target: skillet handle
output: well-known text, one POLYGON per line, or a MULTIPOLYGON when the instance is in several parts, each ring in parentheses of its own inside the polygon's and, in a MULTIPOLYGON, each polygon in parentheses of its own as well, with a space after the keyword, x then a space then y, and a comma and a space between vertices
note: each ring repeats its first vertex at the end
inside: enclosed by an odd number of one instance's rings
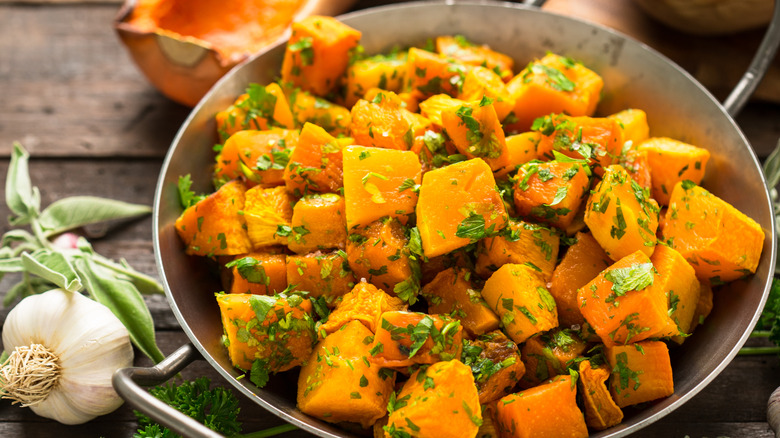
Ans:
POLYGON ((773 16, 761 43, 748 69, 723 103, 724 107, 731 117, 735 117, 739 113, 758 86, 761 80, 767 71, 780 45, 780 0, 775 0, 773 16))
POLYGON ((147 415, 154 420, 174 431, 182 436, 196 438, 223 438, 222 435, 210 429, 188 416, 169 406, 152 395, 140 386, 152 386, 161 384, 173 377, 194 360, 202 358, 193 345, 188 343, 182 346, 154 367, 147 368, 137 367, 124 368, 116 371, 112 377, 112 384, 117 393, 132 406, 147 415))

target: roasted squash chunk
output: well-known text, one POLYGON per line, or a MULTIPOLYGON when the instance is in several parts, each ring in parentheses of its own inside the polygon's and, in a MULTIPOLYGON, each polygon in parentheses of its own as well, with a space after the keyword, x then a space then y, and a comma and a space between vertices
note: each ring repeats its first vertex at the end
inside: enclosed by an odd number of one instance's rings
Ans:
POLYGON ((293 211, 294 198, 286 191, 284 187, 264 188, 257 186, 246 191, 243 213, 246 221, 248 236, 254 248, 258 248, 266 246, 280 244, 285 246, 288 242, 288 237, 285 230, 291 227, 293 211))
POLYGON ((480 403, 487 404, 511 393, 526 370, 525 365, 522 361, 517 344, 507 337, 500 331, 493 331, 476 337, 473 341, 469 340, 464 343, 463 354, 461 359, 465 364, 470 366, 479 392, 480 403))
POLYGON ((480 291, 471 280, 472 272, 454 267, 441 272, 430 282, 426 284, 422 290, 422 294, 428 303, 428 312, 434 314, 448 314, 459 320, 467 332, 474 337, 499 328, 499 318, 487 305, 481 295, 480 291))
POLYGON ((355 278, 347 263, 346 256, 343 251, 333 252, 324 252, 318 251, 302 255, 291 255, 286 257, 286 273, 288 284, 293 290, 308 292, 308 296, 315 298, 323 297, 330 308, 334 307, 336 299, 350 291, 355 284, 355 278))
POLYGON ((330 314, 327 321, 319 328, 327 333, 332 333, 348 322, 354 320, 361 321, 373 334, 379 328, 381 315, 385 312, 406 310, 406 305, 399 299, 388 294, 365 281, 360 281, 346 294, 342 296, 340 301, 337 301, 336 307, 330 314))
POLYGON ((307 195, 294 204, 291 225, 284 233, 288 238, 288 247, 293 251, 299 254, 303 254, 322 249, 344 249, 346 244, 346 233, 345 206, 343 197, 332 193, 307 195))
POLYGON ((674 391, 674 385, 668 348, 665 343, 658 341, 644 341, 631 345, 606 347, 605 354, 612 371, 610 382, 610 388, 613 399, 620 408, 658 399, 672 395, 674 391))
POLYGON ((441 361, 448 361, 459 358, 461 354, 463 337, 462 328, 459 321, 444 315, 429 315, 424 313, 401 311, 389 311, 383 313, 372 343, 370 361, 382 367, 395 368, 404 368, 414 364, 430 364, 441 361))

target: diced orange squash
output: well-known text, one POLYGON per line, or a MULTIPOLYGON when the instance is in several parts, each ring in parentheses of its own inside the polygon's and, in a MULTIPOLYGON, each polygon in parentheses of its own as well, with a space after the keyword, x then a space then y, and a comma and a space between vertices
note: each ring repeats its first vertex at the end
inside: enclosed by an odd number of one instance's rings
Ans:
POLYGON ((586 322, 580 310, 580 306, 577 296, 577 290, 591 281, 610 265, 611 261, 598 243, 589 232, 578 232, 575 236, 576 242, 569 247, 558 265, 554 269, 550 284, 549 291, 555 300, 561 327, 570 327, 574 325, 581 325, 586 322))
POLYGON ((466 331, 472 336, 477 336, 499 328, 499 320, 496 314, 487 306, 478 289, 471 280, 471 271, 455 268, 450 268, 439 273, 434 279, 423 287, 422 294, 428 303, 428 312, 434 314, 448 314, 459 320, 466 331))
POLYGON ((384 436, 406 436, 424 438, 436 438, 441 437, 464 438, 475 437, 482 420, 482 413, 470 368, 457 360, 436 363, 428 367, 421 368, 408 379, 394 399, 388 405, 389 416, 384 436))
POLYGON ((640 109, 630 108, 610 115, 607 117, 617 121, 623 133, 623 140, 626 142, 631 141, 633 147, 637 146, 649 137, 649 129, 646 112, 640 109))
POLYGON ((459 321, 444 315, 431 315, 417 312, 399 311, 387 311, 382 314, 379 325, 376 329, 374 339, 371 345, 371 355, 369 359, 372 363, 382 367, 402 369, 414 364, 430 364, 442 361, 449 361, 461 357, 463 332, 459 321))
POLYGON ((505 141, 509 157, 507 167, 496 173, 496 177, 498 178, 516 170, 522 165, 538 157, 537 149, 541 136, 540 132, 530 131, 505 137, 505 141))
POLYGON ((471 68, 465 76, 458 98, 465 101, 480 101, 485 97, 490 98, 493 102, 494 107, 499 120, 504 120, 514 107, 514 101, 510 95, 505 84, 500 76, 495 71, 483 66, 476 66, 471 68))
POLYGON ((546 282, 550 279, 556 264, 560 243, 560 236, 550 229, 540 225, 510 219, 506 232, 480 241, 477 251, 476 272, 483 278, 487 278, 495 271, 506 263, 525 264, 538 272, 546 282))
POLYGON ((648 338, 668 337, 677 334, 677 327, 668 315, 667 298, 660 289, 652 287, 659 277, 649 258, 642 251, 636 251, 613 264, 590 282, 578 290, 578 300, 580 304, 580 310, 587 321, 593 328, 606 346, 638 342, 648 338))
POLYGON ((395 380, 394 373, 381 372, 379 367, 373 366, 368 362, 369 346, 364 340, 370 338, 372 333, 358 321, 352 321, 329 335, 318 343, 307 362, 301 369, 298 379, 297 392, 297 405, 301 412, 329 422, 336 423, 344 421, 362 424, 363 428, 368 428, 377 420, 385 415, 388 401, 393 390, 395 380))
POLYGON ((311 302, 298 296, 271 296, 251 294, 218 294, 216 299, 220 309, 223 327, 227 340, 227 346, 230 359, 233 365, 244 370, 253 369, 253 365, 266 371, 270 374, 285 371, 300 365, 309 358, 313 345, 316 340, 311 302))
POLYGON ((294 129, 294 122, 289 102, 281 87, 276 83, 272 83, 265 86, 254 84, 250 84, 246 92, 237 98, 232 105, 216 114, 215 118, 219 135, 222 140, 226 140, 231 135, 242 130, 264 130, 274 127, 294 129))
POLYGON ((351 114, 352 121, 351 130, 351 135, 359 145, 382 148, 402 150, 408 150, 412 148, 418 120, 410 111, 402 107, 393 97, 390 91, 379 92, 372 101, 360 100, 352 107, 351 114))
POLYGON ((343 145, 321 127, 307 122, 301 130, 298 144, 290 155, 289 160, 284 170, 283 177, 287 190, 298 197, 311 193, 321 193, 336 192, 343 186, 342 151, 343 145))
POLYGON ((669 396, 674 393, 674 384, 669 353, 666 344, 660 341, 644 341, 631 345, 606 347, 605 354, 612 371, 610 386, 613 400, 621 408, 669 396))
POLYGON ((647 151, 640 150, 635 146, 628 148, 624 148, 616 163, 620 165, 627 171, 634 181, 642 187, 649 190, 652 190, 652 182, 650 165, 647 151))
POLYGON ((424 254, 428 257, 434 257, 454 250, 502 229, 508 220, 503 202, 497 190, 494 177, 489 166, 482 159, 471 159, 427 172, 423 177, 416 208, 417 224, 421 237, 424 254))
POLYGON ((295 291, 303 291, 308 292, 308 296, 315 298, 324 297, 326 303, 334 308, 336 299, 350 291, 355 286, 355 279, 343 254, 336 252, 327 253, 317 252, 302 255, 291 255, 286 257, 286 273, 288 285, 293 286, 295 291))
POLYGON ((434 124, 439 126, 443 126, 442 117, 442 113, 446 111, 454 111, 468 102, 458 99, 446 94, 437 94, 427 98, 419 103, 420 113, 434 124))
POLYGON ((570 375, 556 377, 543 384, 519 393, 508 395, 497 402, 497 417, 499 429, 502 438, 557 438, 562 437, 585 438, 589 435, 584 416, 576 402, 577 385, 570 375))
POLYGON ((490 98, 483 98, 483 100, 467 103, 455 109, 449 108, 442 110, 441 116, 442 120, 442 126, 460 153, 464 154, 468 158, 480 158, 487 162, 492 170, 497 170, 501 169, 509 164, 509 156, 505 141, 504 133, 492 102, 490 98))
POLYGON ((458 86, 466 72, 465 66, 450 59, 428 51, 413 47, 408 50, 406 77, 406 89, 416 97, 421 100, 437 94, 445 93, 453 97, 457 94, 458 86))
POLYGON ((505 128, 507 132, 521 132, 528 131, 536 118, 551 114, 564 113, 574 117, 593 115, 600 97, 604 82, 599 75, 569 58, 550 53, 539 60, 532 62, 524 69, 508 82, 507 87, 510 94, 515 101, 515 106, 510 116, 511 122, 505 119, 505 128))
POLYGON ((283 292, 287 286, 286 255, 264 251, 256 251, 245 255, 237 256, 227 265, 232 275, 232 282, 229 293, 238 294, 244 294, 249 293, 254 294, 271 295, 283 292))
POLYGON ((337 302, 336 308, 330 313, 327 321, 320 326, 320 330, 331 334, 350 321, 356 320, 362 322, 373 334, 379 327, 381 315, 385 312, 406 310, 406 305, 398 298, 389 295, 371 284, 360 280, 351 291, 341 297, 341 300, 337 302))
POLYGON ((638 250, 649 256, 653 253, 657 240, 656 235, 659 209, 655 201, 649 197, 648 191, 635 182, 620 165, 613 165, 606 168, 602 181, 598 183, 589 198, 585 212, 584 220, 595 238, 612 260, 618 260, 638 250))
POLYGON ((521 388, 529 388, 540 384, 558 375, 569 375, 569 369, 577 358, 583 355, 587 348, 587 343, 580 338, 577 333, 569 329, 554 329, 548 332, 538 334, 526 340, 521 349, 521 358, 528 371, 523 376, 520 382, 521 388))
POLYGON ((755 272, 761 255, 764 239, 764 232, 760 225, 725 201, 712 194, 705 189, 690 182, 682 182, 675 185, 666 215, 665 226, 662 230, 663 238, 692 265, 699 279, 714 286, 740 278, 755 272))
POLYGON ((320 96, 325 96, 339 84, 339 79, 345 72, 349 63, 350 52, 359 44, 361 33, 331 17, 325 16, 309 16, 292 23, 292 33, 287 44, 281 71, 282 82, 290 82, 296 86, 320 96))
POLYGON ((326 99, 312 94, 299 88, 295 87, 290 84, 285 84, 284 90, 288 98, 293 115, 295 126, 299 128, 305 126, 306 123, 311 123, 320 127, 330 134, 337 137, 349 135, 351 122, 350 110, 326 99))
POLYGON ((270 245, 281 244, 285 246, 288 242, 288 238, 279 234, 279 230, 291 226, 294 200, 283 186, 271 188, 264 188, 257 186, 246 191, 243 213, 246 221, 248 237, 254 248, 258 248, 270 245))
POLYGON ((588 166, 582 162, 556 161, 541 162, 533 161, 525 164, 518 169, 514 191, 514 204, 520 217, 529 217, 562 229, 567 228, 573 220, 588 191, 590 183, 588 166))
POLYGON ((589 164, 598 175, 602 174, 604 168, 618 161, 623 149, 624 143, 621 130, 618 124, 614 119, 589 117, 573 117, 566 115, 561 114, 546 116, 535 123, 534 129, 542 134, 538 146, 537 152, 542 160, 555 158, 555 151, 574 159, 587 159, 589 164))
POLYGON ((713 307, 713 291, 711 286, 706 283, 700 282, 700 291, 699 300, 697 303, 693 319, 690 330, 692 333, 696 328, 696 327, 704 323, 705 320, 710 313, 713 307))
POLYGON ((246 230, 246 222, 242 212, 244 207, 246 188, 240 180, 234 180, 223 185, 215 192, 186 209, 175 222, 176 231, 186 246, 185 252, 190 255, 210 256, 221 255, 235 255, 249 253, 253 247, 246 230))
POLYGON ((346 106, 351 107, 360 99, 366 96, 367 91, 374 88, 390 91, 397 93, 401 91, 404 84, 406 60, 407 55, 406 51, 398 51, 385 55, 379 55, 357 60, 349 65, 346 72, 345 99, 346 106))
POLYGON ((241 177, 251 186, 258 185, 264 187, 272 187, 284 184, 283 175, 284 164, 277 163, 280 161, 285 162, 298 141, 298 131, 276 128, 272 128, 264 131, 250 130, 244 130, 233 133, 225 142, 216 158, 216 165, 214 169, 214 177, 215 185, 219 186, 230 180, 241 177))
POLYGON ((491 49, 489 46, 476 44, 470 41, 461 35, 450 36, 444 35, 436 38, 436 51, 441 54, 447 57, 452 58, 463 64, 477 67, 480 66, 489 69, 497 74, 501 78, 507 80, 512 77, 514 66, 514 60, 509 56, 491 49))
MULTIPOLYGON (((679 252, 665 245, 659 245, 651 257, 651 261, 659 274, 652 287, 657 289, 667 297, 670 316, 677 326, 680 334, 689 334, 701 291, 700 283, 692 267, 679 252)), ((675 342, 682 343, 683 339, 680 335, 672 338, 675 342)))
POLYGON ((708 150, 686 143, 666 137, 652 137, 638 145, 638 150, 646 152, 651 174, 652 188, 652 196, 662 205, 668 205, 671 196, 671 192, 677 183, 686 180, 691 181, 699 185, 703 179, 710 154, 708 150))
POLYGON ((346 245, 346 232, 345 207, 343 197, 332 193, 308 195, 302 198, 294 205, 291 226, 288 232, 288 245, 289 249, 299 254, 307 253, 322 249, 344 249, 346 245))
POLYGON ((398 218, 402 223, 406 223, 409 215, 414 213, 417 197, 416 189, 421 181, 421 167, 418 156, 414 152, 357 146, 348 146, 343 149, 344 187, 344 196, 346 207, 346 221, 349 228, 366 225, 385 216, 398 218))
POLYGON ((518 344, 523 342, 534 334, 549 330, 558 326, 557 312, 554 300, 547 290, 543 279, 536 270, 526 265, 508 263, 503 265, 487 279, 481 294, 492 310, 498 314, 501 320, 505 333, 518 344))
POLYGON ((473 263, 469 252, 464 249, 460 249, 452 252, 431 258, 424 258, 421 263, 422 284, 426 284, 433 280, 440 272, 453 267, 468 269, 473 269, 473 263))
POLYGON ((395 294, 398 288, 398 294, 402 299, 409 300, 416 294, 418 287, 412 291, 408 291, 411 295, 400 293, 401 289, 412 286, 415 281, 413 272, 418 268, 412 265, 418 263, 410 259, 407 247, 407 239, 404 228, 398 220, 386 218, 372 223, 367 226, 352 230, 347 240, 347 253, 349 264, 357 279, 365 279, 386 292, 395 294))
POLYGON ((611 375, 610 370, 604 366, 592 367, 590 360, 582 360, 579 365, 579 388, 584 403, 586 424, 591 428, 595 430, 604 430, 621 422, 623 418, 623 412, 615 403, 606 385, 606 381, 611 375))
POLYGON ((511 393, 526 370, 516 344, 500 331, 496 330, 479 336, 474 339, 465 342, 461 360, 467 365, 471 366, 474 373, 474 377, 479 393, 480 402, 484 405, 511 393))

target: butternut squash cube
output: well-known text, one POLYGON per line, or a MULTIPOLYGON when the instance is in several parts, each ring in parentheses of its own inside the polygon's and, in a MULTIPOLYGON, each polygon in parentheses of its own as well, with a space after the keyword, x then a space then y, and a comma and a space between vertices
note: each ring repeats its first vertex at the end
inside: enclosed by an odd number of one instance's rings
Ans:
POLYGON ((291 83, 319 96, 325 96, 339 84, 339 79, 345 72, 349 63, 350 52, 359 44, 361 33, 331 17, 325 16, 309 16, 292 23, 292 33, 287 44, 281 70, 282 81, 291 83))
POLYGON ((296 128, 304 127, 307 122, 323 128, 328 133, 333 136, 338 137, 349 135, 350 131, 351 119, 350 110, 340 105, 330 101, 322 97, 314 95, 291 84, 286 83, 284 89, 285 94, 288 98, 293 115, 296 128))
POLYGON ((628 344, 651 338, 672 336, 677 334, 677 327, 668 314, 667 298, 662 290, 653 287, 659 276, 650 259, 641 251, 636 251, 615 263, 601 273, 593 280, 578 290, 578 298, 582 314, 605 345, 628 344))
POLYGON ((538 158, 537 148, 541 137, 541 133, 534 131, 531 131, 504 137, 509 156, 507 166, 496 173, 496 177, 500 178, 505 176, 513 171, 517 170, 520 166, 534 159, 538 158))
POLYGON ((582 162, 556 161, 541 162, 533 161, 526 164, 519 168, 514 189, 514 202, 518 215, 535 219, 562 229, 567 228, 572 222, 585 196, 590 184, 590 168, 582 162))
POLYGON ((327 304, 334 308, 336 299, 350 291, 355 286, 355 278, 348 265, 345 254, 341 252, 324 253, 319 251, 303 255, 291 255, 286 257, 286 263, 285 267, 288 285, 294 287, 295 291, 308 291, 308 296, 316 298, 324 297, 327 304))
POLYGON ((264 187, 272 187, 284 184, 283 176, 284 164, 298 141, 298 132, 294 130, 272 128, 264 131, 246 130, 233 133, 225 142, 216 158, 216 165, 214 171, 215 186, 219 186, 228 181, 239 177, 247 181, 248 186, 258 185, 264 187))
POLYGON ((522 362, 518 346, 501 331, 497 330, 479 336, 474 339, 465 342, 461 360, 472 368, 479 395, 480 403, 484 405, 511 393, 526 370, 525 364, 522 362))
POLYGON ((436 94, 422 101, 419 105, 420 113, 434 124, 440 127, 443 126, 442 117, 442 113, 446 111, 454 111, 461 106, 465 105, 467 102, 463 100, 455 98, 446 94, 436 94))
POLYGON ((290 229, 285 232, 288 236, 288 245, 289 249, 299 254, 309 253, 321 249, 344 249, 346 245, 346 227, 344 198, 333 193, 308 195, 302 198, 294 205, 290 229))
POLYGON ((263 373, 276 373, 288 370, 304 363, 310 356, 316 338, 311 301, 297 296, 271 296, 251 294, 218 294, 216 299, 220 309, 223 327, 227 340, 228 353, 233 365, 240 369, 263 373))
POLYGON ((616 261, 636 251, 641 251, 649 257, 653 252, 657 243, 656 232, 658 225, 659 209, 655 201, 650 198, 648 192, 636 183, 620 165, 611 165, 605 171, 602 181, 598 183, 589 198, 585 212, 584 220, 595 238, 612 260, 616 261))
POLYGON ((421 181, 421 167, 418 156, 414 152, 357 146, 347 146, 343 151, 344 185, 344 197, 346 205, 346 213, 347 227, 364 226, 385 216, 396 217, 404 223, 408 220, 408 215, 413 214, 418 198, 416 190, 421 181))
POLYGON ((575 359, 583 355, 588 348, 587 343, 580 338, 577 333, 569 329, 556 329, 532 336, 521 346, 521 358, 528 371, 523 376, 520 382, 521 388, 528 388, 536 386, 556 376, 569 374, 569 368, 575 359))
POLYGON ((352 321, 326 337, 318 343, 307 362, 302 368, 298 378, 297 405, 302 412, 332 423, 345 421, 359 423, 366 429, 386 414, 386 407, 393 390, 395 380, 394 373, 385 373, 377 366, 371 366, 367 359, 369 355, 369 347, 366 341, 373 334, 358 321, 352 321))
POLYGON ((352 123, 351 128, 351 135, 357 144, 370 147, 404 150, 408 150, 412 148, 416 131, 418 127, 418 120, 413 113, 401 106, 394 93, 387 91, 382 91, 371 101, 361 99, 352 107, 351 112, 352 123))
POLYGON ((584 416, 576 401, 577 386, 570 375, 556 377, 543 384, 503 398, 497 402, 497 417, 499 430, 502 438, 557 438, 561 437, 582 438, 588 437, 588 432, 584 416))
POLYGON ((370 89, 376 88, 397 93, 401 92, 404 82, 407 51, 399 51, 394 53, 378 55, 354 61, 347 67, 346 78, 345 104, 349 107, 353 106, 359 99, 363 98, 370 89))
POLYGON ((660 341, 643 341, 633 345, 617 346, 608 346, 605 350, 605 354, 612 371, 610 388, 613 400, 621 408, 669 396, 674 393, 674 385, 671 364, 667 345, 660 341))
POLYGON ((623 134, 618 124, 614 119, 589 117, 585 116, 575 117, 561 114, 546 116, 536 120, 532 128, 542 134, 538 146, 537 152, 541 160, 554 159, 556 152, 577 160, 586 159, 596 174, 602 175, 604 168, 618 161, 624 146, 623 134))
POLYGON ((450 36, 444 35, 436 38, 435 44, 437 53, 456 60, 463 64, 476 67, 482 67, 494 72, 503 80, 509 80, 513 74, 514 64, 514 60, 509 56, 491 49, 489 46, 476 44, 470 41, 461 35, 450 36))
POLYGON ((592 116, 595 110, 604 84, 601 77, 581 64, 569 58, 550 53, 538 60, 532 62, 508 82, 507 89, 515 102, 512 121, 505 121, 505 129, 509 132, 521 132, 528 131, 536 118, 555 113, 563 113, 573 116, 592 116))
POLYGON ((248 254, 236 257, 225 266, 230 269, 232 280, 229 290, 231 294, 251 294, 272 295, 283 292, 287 286, 286 256, 284 254, 274 253, 270 251, 255 251, 248 254))
POLYGON ((478 288, 472 283, 470 271, 453 267, 441 272, 430 282, 423 287, 422 294, 428 303, 428 312, 432 314, 448 314, 461 321, 464 328, 471 336, 477 336, 499 328, 499 318, 486 304, 478 288))
POLYGON ((423 177, 416 209, 418 227, 425 256, 434 257, 454 250, 501 230, 507 222, 506 210, 500 195, 497 190, 494 177, 489 166, 482 159, 471 159, 427 172, 423 177))
POLYGON ((297 197, 312 193, 320 193, 337 192, 343 185, 342 152, 343 145, 321 127, 307 122, 301 130, 298 144, 290 155, 289 160, 284 170, 283 177, 287 190, 297 197))
POLYGON ((438 54, 421 49, 413 47, 408 50, 406 73, 406 82, 405 89, 421 100, 437 94, 447 94, 454 97, 457 93, 458 86, 466 72, 466 66, 438 54))
POLYGON ((535 334, 546 331, 558 326, 557 312, 554 300, 545 286, 545 282, 536 270, 526 265, 508 263, 502 266, 488 278, 481 294, 492 310, 498 314, 505 332, 512 340, 519 344, 523 342, 535 334))
MULTIPOLYGON (((658 272, 659 276, 652 287, 657 289, 667 297, 670 317, 676 324, 681 335, 689 334, 701 291, 700 283, 692 267, 679 252, 665 245, 659 245, 651 257, 651 261, 658 272)), ((683 343, 683 336, 673 336, 673 340, 678 343, 683 343)))
POLYGON ((371 345, 371 362, 381 367, 402 369, 414 364, 430 364, 442 361, 449 361, 461 357, 463 332, 459 321, 444 315, 431 315, 417 312, 399 311, 387 311, 382 314, 379 327, 376 329, 374 339, 371 345))
POLYGON ((482 415, 477 392, 470 368, 457 360, 451 360, 436 363, 428 367, 423 367, 410 376, 394 399, 391 399, 388 405, 389 418, 385 430, 386 436, 409 436, 423 438, 450 437, 464 438, 476 436, 479 426, 482 422, 482 415))
POLYGON ((286 227, 291 227, 294 199, 283 187, 265 188, 258 186, 247 190, 243 212, 246 222, 248 236, 254 248, 258 248, 277 244, 286 245, 289 237, 278 234, 280 230, 283 235, 286 227))
POLYGON ((561 327, 570 327, 574 325, 581 325, 586 322, 580 310, 580 306, 577 296, 578 289, 585 285, 595 278, 612 263, 608 256, 589 232, 578 232, 575 236, 576 242, 568 248, 561 261, 554 269, 549 289, 550 293, 555 300, 561 327))
POLYGON ((416 260, 412 260, 406 247, 408 240, 403 226, 396 219, 387 219, 376 221, 365 227, 353 230, 347 240, 347 254, 350 266, 358 279, 365 279, 386 292, 396 294, 395 290, 398 286, 398 296, 407 301, 411 299, 413 304, 419 288, 419 275, 415 276, 414 272, 419 271, 416 260), (411 287, 402 294, 400 289, 411 287))
POLYGON ((249 85, 245 93, 239 96, 232 105, 216 114, 215 118, 220 139, 224 141, 233 134, 242 130, 265 130, 275 127, 294 129, 294 122, 289 102, 282 88, 276 83, 272 83, 265 86, 254 84, 249 85))
POLYGON ((175 222, 175 229, 186 246, 185 252, 190 255, 208 256, 245 254, 251 251, 253 246, 246 231, 246 221, 242 212, 244 207, 246 188, 240 180, 234 180, 225 184, 216 191, 185 210, 175 222))
POLYGON ((617 112, 606 117, 616 120, 623 134, 623 140, 626 142, 631 141, 633 147, 637 147, 641 143, 649 138, 649 129, 646 112, 640 109, 632 108, 617 112))
POLYGON ((481 66, 473 66, 466 74, 458 98, 465 101, 481 101, 483 97, 487 97, 493 101, 494 107, 499 120, 504 120, 514 107, 514 102, 508 91, 500 75, 490 68, 481 66))
POLYGON ((327 321, 319 329, 327 333, 332 333, 350 321, 356 320, 362 322, 373 334, 379 328, 381 315, 385 312, 406 310, 406 306, 400 299, 387 294, 366 281, 360 281, 349 292, 342 296, 340 301, 337 301, 336 307, 330 314, 327 321))
POLYGON ((652 197, 662 205, 668 205, 670 200, 672 190, 678 182, 688 180, 699 185, 703 179, 710 154, 708 150, 686 143, 666 137, 654 137, 646 140, 637 146, 640 151, 646 151, 650 169, 652 185, 652 197))
POLYGON ((737 279, 755 272, 761 255, 764 239, 764 231, 755 221, 738 210, 725 201, 712 194, 705 189, 689 182, 680 182, 674 188, 665 219, 665 226, 662 230, 663 238, 692 265, 699 279, 714 286, 737 279))
POLYGON ((695 311, 693 320, 691 325, 690 332, 693 332, 697 326, 703 324, 713 307, 713 291, 711 286, 706 283, 700 282, 700 286, 701 290, 695 311))
POLYGON ((610 370, 603 366, 599 366, 594 368, 589 360, 582 360, 579 365, 579 385, 583 400, 585 409, 585 416, 586 424, 591 428, 595 430, 604 430, 621 422, 623 418, 623 412, 616 404, 612 398, 610 392, 607 388, 606 383, 611 374, 610 370))
POLYGON ((509 156, 505 141, 504 133, 491 98, 483 97, 481 101, 469 102, 457 108, 446 108, 441 112, 442 126, 460 153, 469 158, 482 158, 494 171, 504 168, 509 162, 509 156))
POLYGON ((506 232, 494 237, 490 237, 480 241, 477 249, 476 272, 483 278, 487 278, 501 266, 508 263, 519 264, 525 264, 538 272, 546 282, 552 277, 557 260, 560 243, 560 236, 551 229, 535 224, 510 219, 506 232))

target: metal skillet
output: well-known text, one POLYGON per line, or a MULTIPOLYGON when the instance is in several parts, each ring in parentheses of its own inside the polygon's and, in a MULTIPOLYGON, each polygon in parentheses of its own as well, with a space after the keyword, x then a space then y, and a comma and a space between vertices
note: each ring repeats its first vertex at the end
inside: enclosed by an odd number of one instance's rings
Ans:
MULTIPOLYGON (((712 156, 702 185, 758 222, 766 234, 758 271, 745 280, 729 284, 716 292, 714 310, 703 325, 681 347, 672 349, 675 394, 638 410, 627 411, 623 422, 592 437, 618 437, 634 432, 665 416, 698 393, 725 368, 745 342, 765 303, 775 265, 775 223, 770 197, 760 166, 750 145, 732 118, 746 101, 773 55, 779 40, 780 7, 749 72, 723 106, 681 68, 643 44, 607 28, 517 4, 488 2, 432 2, 428 1, 375 8, 344 15, 339 19, 364 33, 361 42, 368 53, 379 53, 393 47, 420 44, 428 38, 446 34, 460 34, 514 57, 519 67, 549 51, 575 58, 603 76, 605 84, 598 114, 610 114, 629 107, 646 110, 652 136, 667 136, 708 148, 712 156)), ((190 341, 155 368, 135 368, 120 370, 114 377, 115 388, 130 404, 187 437, 218 435, 167 407, 136 385, 155 385, 172 376, 193 359, 201 356, 240 392, 284 420, 320 437, 360 437, 362 431, 336 426, 305 415, 295 408, 296 375, 292 371, 274 376, 266 388, 257 388, 231 365, 220 339, 223 331, 213 293, 222 289, 216 276, 212 275, 203 259, 186 256, 173 224, 181 212, 176 187, 179 175, 192 174, 195 191, 211 192, 209 167, 213 162, 212 145, 217 142, 214 114, 229 105, 251 82, 268 83, 277 78, 285 45, 280 43, 232 70, 197 105, 175 137, 161 170, 155 197, 153 237, 158 269, 172 309, 190 341)))

